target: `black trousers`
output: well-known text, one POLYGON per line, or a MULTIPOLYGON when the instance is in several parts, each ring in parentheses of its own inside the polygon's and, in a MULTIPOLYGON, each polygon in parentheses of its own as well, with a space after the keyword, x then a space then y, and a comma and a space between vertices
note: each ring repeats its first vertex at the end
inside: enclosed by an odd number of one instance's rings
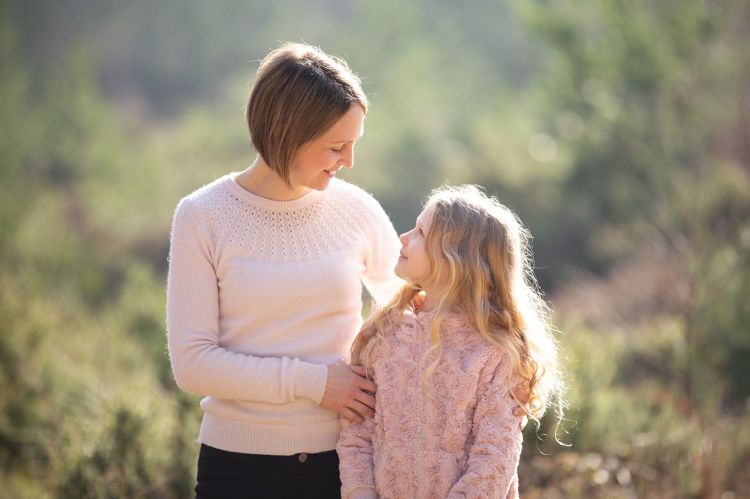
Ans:
POLYGON ((335 450, 312 454, 301 453, 290 456, 270 456, 238 453, 221 450, 201 444, 198 462, 196 493, 196 499, 245 499, 254 498, 283 499, 287 498, 340 499, 339 461, 335 450))

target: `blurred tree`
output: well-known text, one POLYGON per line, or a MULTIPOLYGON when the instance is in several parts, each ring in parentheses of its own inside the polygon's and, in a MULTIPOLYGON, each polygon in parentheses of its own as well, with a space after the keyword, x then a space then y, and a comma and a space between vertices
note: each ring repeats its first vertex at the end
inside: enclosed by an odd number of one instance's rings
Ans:
MULTIPOLYGON (((517 7, 556 52, 545 80, 546 112, 541 116, 547 133, 570 152, 569 173, 562 184, 564 202, 554 216, 559 226, 556 235, 542 234, 550 248, 572 247, 578 265, 604 275, 616 262, 646 260, 662 254, 661 274, 670 274, 674 296, 646 295, 646 299, 662 304, 631 319, 629 324, 643 323, 668 315, 680 319, 680 336, 670 346, 679 382, 671 386, 679 400, 685 400, 684 415, 702 436, 700 444, 678 460, 680 470, 693 470, 693 478, 674 485, 685 493, 712 498, 731 479, 713 466, 720 446, 727 444, 708 427, 728 407, 745 409, 749 393, 746 368, 750 363, 747 290, 750 286, 750 275, 742 263, 750 259, 750 186, 748 89, 750 81, 750 55, 745 48, 750 22, 750 7, 742 1, 707 2, 700 0, 675 3, 597 1, 586 3, 563 0, 539 2, 516 2, 517 7)), ((631 282, 636 291, 649 289, 641 282, 631 282)), ((628 299, 628 295, 611 295, 613 301, 628 299)))

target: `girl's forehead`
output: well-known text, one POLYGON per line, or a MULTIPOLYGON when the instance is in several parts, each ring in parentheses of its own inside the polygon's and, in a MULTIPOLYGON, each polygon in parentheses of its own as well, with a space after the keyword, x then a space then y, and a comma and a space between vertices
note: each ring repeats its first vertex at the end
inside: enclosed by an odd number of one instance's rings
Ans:
POLYGON ((417 218, 417 224, 422 225, 423 228, 427 229, 431 224, 435 207, 435 203, 428 203, 423 209, 419 216, 417 218))

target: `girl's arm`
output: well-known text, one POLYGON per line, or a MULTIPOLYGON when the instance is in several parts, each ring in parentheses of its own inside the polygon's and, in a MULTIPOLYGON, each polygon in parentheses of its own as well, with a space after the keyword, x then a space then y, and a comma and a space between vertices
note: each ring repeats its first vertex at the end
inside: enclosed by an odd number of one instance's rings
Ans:
POLYGON ((473 431, 474 441, 470 451, 466 470, 459 480, 449 491, 448 498, 469 497, 505 497, 513 490, 513 497, 517 497, 517 472, 523 440, 521 429, 522 416, 512 414, 517 404, 511 396, 505 375, 507 368, 502 361, 494 371, 491 379, 482 388, 478 400, 473 421, 473 431))
POLYGON ((346 420, 342 420, 342 427, 337 448, 340 461, 340 476, 342 484, 341 494, 343 499, 372 499, 377 497, 376 493, 373 468, 373 454, 372 435, 374 431, 374 418, 369 418, 361 423, 352 423, 346 420))
POLYGON ((219 345, 219 309, 218 285, 212 257, 214 249, 205 224, 201 223, 200 214, 191 204, 189 199, 183 199, 176 209, 171 234, 167 299, 167 322, 169 354, 176 382, 185 391, 226 399, 259 401, 273 403, 284 403, 303 397, 320 404, 325 391, 328 372, 327 366, 305 362, 295 358, 279 357, 258 357, 230 351, 219 345))

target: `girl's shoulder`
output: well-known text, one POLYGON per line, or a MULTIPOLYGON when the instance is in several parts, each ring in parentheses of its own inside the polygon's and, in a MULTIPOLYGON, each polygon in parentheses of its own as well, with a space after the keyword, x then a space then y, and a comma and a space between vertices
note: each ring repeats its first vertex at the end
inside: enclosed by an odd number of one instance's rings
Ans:
POLYGON ((460 309, 452 309, 443 316, 440 326, 444 339, 452 343, 457 343, 463 345, 468 349, 477 350, 486 350, 490 345, 484 340, 475 324, 471 319, 471 315, 460 309))
POLYGON ((395 319, 388 330, 384 331, 384 336, 387 340, 391 339, 408 343, 414 343, 418 338, 417 328, 418 320, 418 316, 410 309, 406 309, 395 319))
POLYGON ((510 361, 508 350, 502 346, 502 333, 496 333, 495 342, 483 336, 468 314, 459 310, 453 310, 445 316, 441 325, 441 332, 446 350, 454 351, 458 355, 472 359, 472 362, 486 370, 493 371, 505 369, 509 365, 510 361))
POLYGON ((408 350, 413 346, 424 342, 424 329, 420 327, 418 315, 408 309, 397 314, 387 327, 382 330, 381 339, 373 352, 375 356, 386 355, 392 355, 397 351, 408 350))

